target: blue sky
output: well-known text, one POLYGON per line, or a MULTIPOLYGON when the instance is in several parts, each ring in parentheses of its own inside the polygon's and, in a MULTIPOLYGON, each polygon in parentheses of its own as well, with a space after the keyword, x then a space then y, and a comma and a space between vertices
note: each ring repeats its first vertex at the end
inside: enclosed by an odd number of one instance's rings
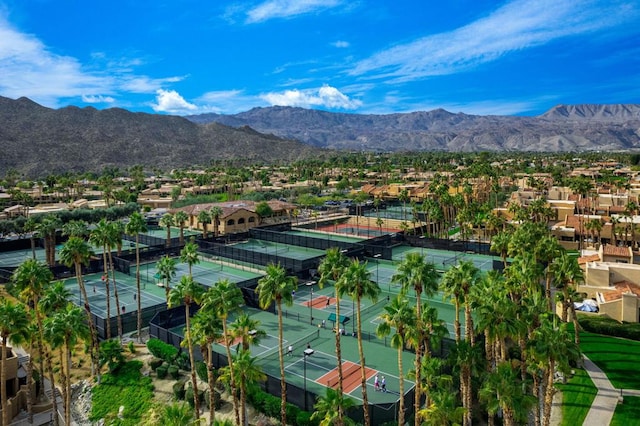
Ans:
POLYGON ((99 108, 119 107, 134 111, 181 115, 211 112, 230 114, 261 106, 284 105, 351 113, 386 113, 441 109, 472 114, 537 115, 558 104, 601 103, 640 103, 640 0, 516 0, 508 1, 462 0, 257 0, 253 1, 135 0, 0 0, 0 95, 15 99, 23 95, 51 108, 73 105, 99 108))

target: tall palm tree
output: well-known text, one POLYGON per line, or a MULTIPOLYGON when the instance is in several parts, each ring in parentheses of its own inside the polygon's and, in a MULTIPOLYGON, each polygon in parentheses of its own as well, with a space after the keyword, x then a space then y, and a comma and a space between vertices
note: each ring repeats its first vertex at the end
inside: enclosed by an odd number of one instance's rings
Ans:
POLYGON ((157 262, 156 267, 158 276, 163 280, 163 282, 167 304, 169 303, 169 295, 171 290, 170 281, 175 277, 176 273, 176 267, 177 263, 176 259, 172 258, 166 255, 157 262))
POLYGON ((251 345, 258 345, 261 339, 267 336, 266 330, 260 328, 260 321, 252 318, 247 313, 241 313, 230 325, 230 334, 233 339, 241 339, 241 347, 245 350, 249 350, 251 345))
POLYGON ((284 356, 283 352, 284 338, 283 339, 282 302, 289 306, 293 305, 293 292, 296 288, 297 284, 297 278, 293 276, 288 276, 286 270, 279 265, 269 264, 266 269, 266 275, 259 280, 256 289, 258 295, 260 307, 266 310, 275 302, 278 316, 278 334, 279 342, 278 349, 280 366, 281 386, 281 423, 286 426, 286 386, 284 366, 284 356))
POLYGON ((404 425, 404 415, 405 411, 404 406, 404 372, 402 359, 403 351, 408 342, 408 336, 412 329, 415 329, 416 323, 415 311, 410 306, 408 300, 400 294, 384 307, 385 312, 380 317, 382 322, 377 325, 376 334, 380 337, 384 337, 390 334, 393 328, 395 331, 391 339, 391 346, 397 350, 397 357, 399 376, 399 392, 400 396, 398 415, 398 425, 404 425))
MULTIPOLYGON (((42 335, 43 329, 42 322, 43 316, 41 310, 37 309, 40 303, 40 299, 50 285, 53 279, 53 275, 47 265, 33 259, 29 259, 20 264, 13 273, 11 280, 18 292, 21 300, 25 303, 31 313, 31 316, 35 321, 37 329, 36 347, 39 363, 40 374, 44 375, 44 340, 42 335)), ((43 387, 39 386, 42 392, 43 387)))
POLYGON ((171 213, 166 213, 160 218, 159 222, 159 226, 164 227, 166 227, 166 237, 165 246, 170 248, 171 244, 171 226, 173 226, 175 222, 174 217, 171 213))
POLYGON ((193 340, 193 344, 199 345, 202 356, 205 361, 207 368, 207 378, 209 390, 209 425, 213 426, 215 419, 216 387, 216 375, 214 371, 213 360, 213 352, 212 345, 223 337, 222 330, 222 322, 208 309, 201 309, 194 315, 191 326, 191 335, 193 340))
POLYGON ((64 358, 60 360, 64 368, 61 369, 65 377, 64 381, 65 385, 65 424, 70 424, 71 416, 71 358, 72 350, 80 340, 86 339, 90 334, 89 330, 84 319, 84 314, 81 308, 75 306, 69 303, 65 309, 56 312, 44 321, 45 334, 52 348, 56 348, 64 346, 64 358))
POLYGON ((56 249, 56 231, 63 225, 57 216, 51 214, 44 217, 36 227, 36 231, 44 240, 44 244, 46 263, 52 267, 55 265, 56 249))
POLYGON ((102 279, 105 285, 106 295, 106 312, 107 316, 106 321, 106 338, 111 339, 111 322, 110 289, 108 255, 108 244, 111 238, 111 232, 109 224, 103 217, 91 232, 89 238, 89 242, 96 247, 101 247, 103 251, 102 255, 103 259, 103 275, 102 279))
POLYGON ((219 281, 212 287, 207 290, 202 299, 201 311, 208 312, 219 319, 222 323, 223 335, 227 357, 227 362, 230 370, 230 386, 233 399, 234 410, 237 424, 240 423, 239 407, 237 397, 237 391, 235 379, 233 361, 230 349, 231 342, 229 333, 227 328, 227 321, 230 315, 240 311, 241 307, 244 302, 241 290, 233 283, 226 279, 219 281))
POLYGON ((580 341, 579 334, 580 326, 576 316, 574 304, 575 298, 575 292, 572 292, 572 286, 584 280, 584 274, 575 257, 570 256, 564 251, 560 256, 555 259, 550 266, 554 277, 554 283, 556 288, 562 291, 562 308, 561 319, 567 322, 567 311, 571 310, 573 323, 575 330, 575 343, 579 345, 580 341))
MULTIPOLYGON (((328 249, 324 258, 321 262, 318 268, 318 272, 320 276, 318 283, 321 289, 329 280, 337 282, 351 262, 337 247, 328 249)), ((338 375, 338 385, 337 390, 340 401, 343 395, 343 376, 341 350, 340 337, 340 333, 335 333, 336 345, 336 352, 338 375)), ((340 321, 340 294, 339 289, 336 285, 335 290, 336 306, 336 315, 337 321, 340 321)), ((337 415, 339 425, 344 421, 344 410, 339 405, 337 415)))
POLYGON ((211 221, 213 224, 214 233, 214 237, 218 236, 219 229, 220 219, 223 213, 223 209, 217 206, 213 206, 209 211, 210 217, 211 217, 211 221))
POLYGON ((178 285, 169 292, 168 299, 168 307, 170 308, 184 303, 185 307, 185 339, 189 354, 191 369, 191 377, 194 394, 194 406, 196 419, 199 419, 200 410, 198 392, 193 344, 191 335, 190 314, 190 308, 193 303, 198 303, 201 301, 204 291, 200 284, 196 283, 190 276, 182 276, 178 285))
MULTIPOLYGON (((60 252, 60 259, 63 264, 69 267, 74 266, 76 278, 84 303, 84 309, 86 313, 90 331, 91 341, 90 347, 92 363, 91 368, 92 372, 92 376, 96 375, 96 368, 98 364, 98 340, 97 333, 93 319, 84 281, 82 271, 82 266, 88 264, 93 253, 88 243, 79 237, 71 236, 63 246, 60 252)), ((97 375, 99 379, 99 370, 97 375)))
POLYGON ((139 239, 139 234, 147 231, 147 226, 143 216, 138 212, 134 212, 129 216, 129 221, 125 226, 125 234, 135 236, 136 264, 136 289, 137 295, 136 299, 138 304, 137 309, 137 333, 138 343, 142 343, 142 321, 141 298, 140 273, 140 262, 139 239))
POLYGON ((199 221, 202 225, 203 239, 207 239, 207 225, 212 222, 211 221, 212 219, 209 211, 205 210, 201 210, 198 214, 197 217, 198 223, 199 221))
MULTIPOLYGON (((120 306, 118 288, 116 280, 115 267, 115 263, 114 265, 112 250, 122 244, 122 223, 118 221, 113 222, 107 222, 106 233, 106 247, 110 273, 113 287, 113 291, 115 299, 116 307, 120 306)), ((122 340, 123 329, 120 309, 116 309, 116 313, 118 334, 118 338, 122 340)), ((141 306, 140 297, 137 295, 136 300, 138 305, 136 310, 141 311, 141 306)), ((107 275, 105 282, 107 282, 109 278, 107 275)))
POLYGON ((356 323, 358 346, 360 359, 361 375, 361 382, 363 402, 364 423, 368 426, 370 423, 367 390, 367 384, 365 358, 362 343, 361 301, 365 298, 375 303, 381 291, 377 283, 371 279, 366 263, 360 263, 359 259, 354 259, 349 266, 338 280, 336 286, 339 290, 350 295, 356 304, 356 323))
MULTIPOLYGON (((422 308, 421 296, 423 292, 429 297, 433 296, 436 292, 438 288, 438 274, 433 263, 427 263, 422 255, 416 252, 408 254, 398 267, 396 274, 392 276, 391 280, 401 284, 402 291, 405 295, 409 289, 413 289, 416 297, 416 317, 418 322, 416 330, 420 331, 425 329, 420 324, 422 317, 421 307, 422 308)), ((420 341, 415 345, 415 368, 416 382, 414 403, 415 413, 418 413, 421 399, 421 388, 420 371, 423 343, 424 342, 420 341)), ((415 424, 419 426, 419 416, 416 415, 415 424)))
POLYGON ((185 224, 189 219, 188 215, 183 211, 179 210, 174 215, 175 225, 179 227, 179 243, 181 246, 184 245, 184 232, 185 224))
POLYGON ((195 242, 191 241, 184 246, 180 252, 180 261, 188 265, 188 272, 190 277, 192 277, 192 266, 198 264, 200 261, 198 253, 198 246, 195 242))
POLYGON ((20 335, 26 331, 29 323, 27 312, 23 304, 12 302, 3 297, 0 297, 0 337, 2 340, 2 351, 0 365, 1 374, 0 381, 0 397, 2 409, 2 421, 4 425, 10 424, 10 420, 8 406, 8 398, 6 386, 7 378, 7 366, 6 364, 8 348, 8 341, 14 336, 20 335))
POLYGON ((314 406, 314 412, 310 419, 318 421, 320 426, 326 426, 343 425, 352 426, 356 423, 348 417, 340 418, 339 413, 346 411, 355 406, 355 402, 338 391, 328 387, 324 396, 319 396, 315 405, 314 406))
POLYGON ((246 409, 246 401, 247 391, 250 386, 254 386, 258 382, 265 381, 266 377, 261 368, 256 362, 256 358, 252 357, 250 351, 241 348, 233 358, 233 363, 234 367, 232 371, 229 366, 221 368, 221 379, 227 382, 230 382, 229 374, 235 374, 234 380, 238 385, 240 392, 240 410, 241 416, 240 425, 248 425, 246 409))

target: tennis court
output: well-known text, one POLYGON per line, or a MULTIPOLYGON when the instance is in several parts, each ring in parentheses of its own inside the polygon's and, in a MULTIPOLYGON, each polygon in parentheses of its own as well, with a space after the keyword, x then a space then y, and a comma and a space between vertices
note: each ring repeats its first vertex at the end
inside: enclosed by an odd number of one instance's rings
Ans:
POLYGON ((314 258, 325 254, 325 251, 321 250, 285 244, 263 240, 253 239, 249 239, 241 242, 230 244, 232 246, 240 249, 263 253, 276 256, 280 256, 286 258, 298 260, 305 260, 314 258))
POLYGON ((456 265, 461 260, 473 262, 476 267, 482 271, 487 272, 493 270, 493 260, 502 260, 496 256, 483 255, 472 253, 459 252, 426 248, 406 246, 402 246, 393 248, 393 260, 402 261, 408 253, 419 253, 424 256, 427 262, 435 263, 436 269, 441 271, 445 271, 456 265))
MULTIPOLYGON (((192 266, 192 276, 195 281, 206 286, 211 286, 221 280, 226 279, 232 282, 237 283, 262 276, 253 269, 249 270, 221 261, 208 260, 202 256, 200 262, 192 266)), ((157 268, 157 262, 140 264, 140 270, 141 278, 147 282, 155 284, 160 283, 162 280, 157 268)), ((180 281, 181 277, 189 275, 189 269, 187 264, 181 262, 177 257, 176 275, 170 282, 175 284, 180 281)), ((136 270, 135 264, 131 264, 130 275, 135 276, 136 270)))
POLYGON ((366 238, 352 236, 331 231, 327 231, 326 227, 321 230, 308 230, 301 228, 297 228, 293 230, 289 231, 285 231, 284 233, 292 235, 297 235, 309 237, 314 238, 319 238, 324 239, 330 241, 336 241, 352 243, 357 243, 366 240, 366 238))
MULTIPOLYGON (((119 298, 120 306, 116 308, 113 279, 110 280, 111 316, 116 316, 116 309, 119 308, 121 313, 133 312, 137 312, 137 290, 135 277, 116 271, 115 277, 119 298)), ((92 313, 93 313, 103 318, 107 318, 107 299, 105 282, 102 279, 102 274, 99 273, 95 274, 89 274, 84 276, 84 282, 92 313)), ((165 289, 154 285, 146 285, 143 280, 141 284, 141 296, 140 301, 142 309, 166 303, 165 289)), ((78 305, 82 306, 84 302, 79 289, 76 278, 70 278, 64 281, 65 287, 71 292, 72 296, 71 300, 78 305)))
POLYGON ((413 210, 410 206, 406 208, 400 205, 401 206, 387 206, 386 209, 380 209, 379 211, 373 210, 366 212, 363 216, 369 217, 376 218, 401 220, 408 221, 412 221, 414 216, 413 210))
POLYGON ((373 224, 368 217, 367 220, 362 220, 363 224, 358 224, 358 225, 350 223, 336 224, 324 226, 319 228, 320 230, 340 234, 350 235, 363 238, 364 239, 368 239, 387 234, 400 232, 399 229, 385 227, 371 226, 364 225, 364 223, 369 222, 373 224))
MULTIPOLYGON (((147 235, 154 237, 161 238, 167 238, 167 227, 149 227, 147 231, 142 234, 147 235)), ((192 236, 200 235, 203 233, 200 231, 193 230, 186 228, 183 229, 183 234, 185 238, 192 236)), ((180 227, 170 227, 170 238, 178 238, 180 235, 180 227)))

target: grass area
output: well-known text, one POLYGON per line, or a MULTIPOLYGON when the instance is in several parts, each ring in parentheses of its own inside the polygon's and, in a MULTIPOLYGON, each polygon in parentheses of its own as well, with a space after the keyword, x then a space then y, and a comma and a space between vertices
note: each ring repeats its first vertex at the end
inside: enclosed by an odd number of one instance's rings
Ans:
POLYGON ((153 392, 153 385, 150 377, 145 377, 141 374, 142 362, 137 360, 126 362, 115 374, 104 374, 100 384, 94 387, 92 391, 92 411, 89 419, 96 421, 105 417, 105 424, 114 425, 139 425, 142 417, 146 414, 152 406, 153 392), (124 406, 123 420, 117 417, 120 406, 124 406))
POLYGON ((625 396, 623 404, 617 406, 617 407, 612 420, 609 426, 626 426, 634 424, 640 419, 640 397, 634 396, 625 396))
POLYGON ((566 384, 559 384, 558 387, 562 392, 562 426, 578 425, 583 423, 586 416, 597 393, 597 389, 594 385, 587 372, 581 369, 576 369, 575 374, 566 384))
POLYGON ((640 374, 638 374, 640 367, 640 342, 601 335, 585 332, 581 332, 581 349, 585 355, 600 367, 607 375, 614 387, 624 389, 640 389, 640 374))

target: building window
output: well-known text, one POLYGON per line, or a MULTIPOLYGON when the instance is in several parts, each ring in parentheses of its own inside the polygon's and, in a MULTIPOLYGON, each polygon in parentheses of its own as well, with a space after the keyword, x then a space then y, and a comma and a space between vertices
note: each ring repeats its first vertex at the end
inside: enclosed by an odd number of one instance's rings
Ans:
POLYGON ((245 218, 239 218, 237 223, 240 224, 244 224, 245 222, 245 218))
POLYGON ((236 222, 232 219, 230 219, 227 221, 227 225, 229 226, 233 226, 235 223, 236 222))
POLYGON ((255 217, 249 217, 248 220, 249 223, 251 223, 255 222, 255 217))

